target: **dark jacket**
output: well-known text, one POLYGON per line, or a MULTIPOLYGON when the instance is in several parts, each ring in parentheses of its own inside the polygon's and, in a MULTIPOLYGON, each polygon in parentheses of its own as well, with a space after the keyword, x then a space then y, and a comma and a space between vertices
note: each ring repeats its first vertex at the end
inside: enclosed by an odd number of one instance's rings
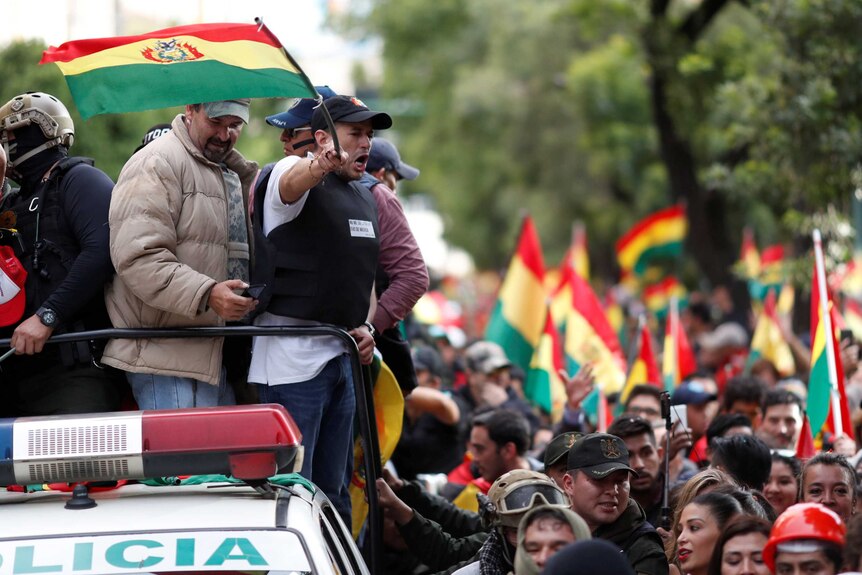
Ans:
POLYGON ((398 497, 414 510, 414 517, 406 524, 398 528, 410 552, 433 571, 440 571, 473 558, 488 536, 478 514, 458 508, 443 498, 424 491, 417 483, 407 482, 397 493, 398 497))
POLYGON ((668 575, 669 570, 661 539, 653 526, 646 521, 645 513, 633 499, 629 499, 628 506, 617 520, 610 524, 599 527, 594 533, 594 537, 604 539, 613 543, 619 547, 625 555, 637 574, 650 575, 668 575))

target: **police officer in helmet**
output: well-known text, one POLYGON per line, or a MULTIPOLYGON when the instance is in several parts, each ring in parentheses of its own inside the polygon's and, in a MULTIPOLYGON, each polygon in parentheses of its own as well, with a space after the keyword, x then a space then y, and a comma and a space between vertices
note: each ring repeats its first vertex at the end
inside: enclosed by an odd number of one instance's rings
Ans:
POLYGON ((114 275, 109 252, 108 211, 113 182, 88 159, 68 156, 75 134, 74 124, 64 104, 53 96, 38 91, 17 95, 0 108, 0 142, 7 158, 6 175, 19 187, 5 190, 0 201, 0 226, 3 230, 1 242, 11 246, 27 276, 23 283, 23 313, 0 302, 0 336, 10 338, 16 354, 0 364, 0 379, 6 396, 0 404, 0 417, 108 411, 118 408, 120 389, 116 372, 104 369, 98 364, 99 348, 97 341, 46 345, 46 341, 55 334, 110 327, 103 301, 104 284, 114 275))

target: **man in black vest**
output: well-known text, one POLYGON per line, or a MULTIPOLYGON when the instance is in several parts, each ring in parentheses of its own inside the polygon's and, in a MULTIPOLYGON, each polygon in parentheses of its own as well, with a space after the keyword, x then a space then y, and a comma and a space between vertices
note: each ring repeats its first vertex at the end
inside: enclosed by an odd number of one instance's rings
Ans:
MULTIPOLYGON (((287 156, 261 177, 255 194, 254 221, 256 258, 252 283, 266 286, 259 300, 257 326, 333 324, 349 331, 356 340, 363 363, 371 363, 374 346, 370 320, 373 316, 372 295, 379 248, 377 209, 372 193, 358 182, 365 170, 374 130, 390 128, 392 121, 388 114, 371 111, 355 97, 337 96, 324 101, 334 123, 341 151, 336 152, 321 109, 315 111, 311 124, 318 151, 313 157, 287 156)), ((350 520, 349 478, 352 471, 352 423, 356 405, 348 350, 341 340, 328 336, 304 338, 256 337, 248 381, 259 385, 260 401, 280 403, 288 409, 302 432, 305 451, 302 474, 315 482, 329 496, 349 526, 350 520)))
POLYGON ((52 334, 111 327, 103 302, 103 289, 114 273, 109 254, 108 209, 113 182, 88 159, 67 157, 74 138, 74 125, 66 107, 52 95, 36 92, 29 92, 15 97, 0 108, 0 142, 9 159, 6 174, 21 186, 5 193, 0 201, 0 227, 17 229, 17 236, 13 242, 16 255, 27 272, 25 304, 21 321, 0 330, 0 337, 10 337, 16 354, 3 362, 0 380, 5 393, 0 415, 13 416, 109 411, 117 408, 123 383, 117 373, 98 364, 101 346, 96 342, 87 342, 44 345, 52 334))

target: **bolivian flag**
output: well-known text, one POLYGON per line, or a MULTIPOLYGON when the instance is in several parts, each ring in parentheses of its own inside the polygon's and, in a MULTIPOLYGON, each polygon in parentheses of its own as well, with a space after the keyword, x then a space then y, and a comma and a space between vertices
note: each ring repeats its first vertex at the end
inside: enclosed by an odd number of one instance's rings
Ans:
POLYGON ((589 284, 575 273, 572 277, 572 306, 566 322, 565 349, 567 368, 570 373, 586 363, 592 364, 597 384, 605 394, 621 391, 625 382, 626 364, 618 339, 605 314, 600 302, 589 284))
POLYGON ((758 319, 752 339, 746 367, 748 371, 755 361, 761 358, 769 360, 784 378, 796 372, 793 356, 789 345, 782 333, 776 308, 776 298, 774 290, 769 290, 761 313, 758 319))
POLYGON ((643 296, 644 302, 648 310, 660 319, 666 316, 672 298, 676 298, 680 306, 684 305, 687 298, 687 292, 684 286, 678 281, 676 277, 670 276, 657 283, 644 287, 643 296))
POLYGON ((836 416, 841 417, 841 427, 845 433, 852 433, 850 415, 844 385, 843 368, 841 363, 839 342, 834 329, 827 329, 836 325, 835 312, 830 295, 826 294, 826 307, 829 311, 829 317, 824 317, 816 267, 812 284, 811 311, 811 365, 809 378, 807 410, 813 434, 818 435, 825 423, 833 432, 836 427, 834 420, 836 416), (835 414, 832 409, 833 394, 837 394, 838 403, 840 407, 840 414, 835 414), (831 354, 826 346, 831 346, 831 354))
POLYGON ((688 224, 684 206, 676 205, 652 214, 640 221, 621 238, 616 242, 616 252, 618 261, 624 276, 631 272, 641 275, 647 267, 650 261, 659 257, 676 257, 682 253, 682 245, 687 233, 688 224))
POLYGON ((546 295, 543 283, 544 279, 544 265, 539 238, 531 218, 527 215, 524 219, 515 254, 512 258, 498 295, 498 299, 490 318, 486 329, 485 338, 498 344, 504 349, 510 361, 519 366, 527 372, 544 326, 546 311, 546 295))
POLYGON ((241 98, 278 97, 314 97, 316 92, 312 84, 287 54, 278 40, 265 26, 248 24, 200 24, 165 29, 141 35, 72 41, 46 50, 40 64, 56 63, 65 77, 80 113, 85 119, 98 114, 131 112, 204 102, 241 98))
POLYGON ((643 317, 639 323, 639 333, 635 341, 636 349, 629 367, 626 383, 621 395, 619 404, 624 406, 634 386, 642 384, 649 384, 661 388, 661 375, 658 369, 653 351, 652 338, 647 321, 643 317))
POLYGON ((532 402, 537 405, 546 413, 550 414, 553 423, 560 421, 567 398, 565 385, 559 374, 560 370, 564 368, 564 363, 562 353, 562 344, 559 332, 555 326, 549 309, 547 310, 544 329, 534 353, 524 386, 525 395, 532 402))

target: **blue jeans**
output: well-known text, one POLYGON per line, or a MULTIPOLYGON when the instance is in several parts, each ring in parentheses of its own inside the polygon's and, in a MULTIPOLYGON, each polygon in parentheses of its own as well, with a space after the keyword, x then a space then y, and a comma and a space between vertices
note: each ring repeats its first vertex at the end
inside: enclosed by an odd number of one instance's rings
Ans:
POLYGON ((188 408, 197 407, 209 407, 223 405, 232 405, 236 403, 233 390, 226 382, 226 371, 222 368, 220 380, 218 386, 194 379, 154 374, 126 372, 126 376, 128 380, 139 408, 143 410, 188 408))
POLYGON ((302 433, 302 441, 305 451, 301 474, 316 484, 327 496, 341 515, 347 526, 351 525, 351 505, 348 488, 352 474, 353 454, 353 422, 355 411, 355 396, 349 356, 344 354, 330 360, 319 374, 309 381, 271 386, 259 385, 260 403, 279 403, 287 409, 302 433))

